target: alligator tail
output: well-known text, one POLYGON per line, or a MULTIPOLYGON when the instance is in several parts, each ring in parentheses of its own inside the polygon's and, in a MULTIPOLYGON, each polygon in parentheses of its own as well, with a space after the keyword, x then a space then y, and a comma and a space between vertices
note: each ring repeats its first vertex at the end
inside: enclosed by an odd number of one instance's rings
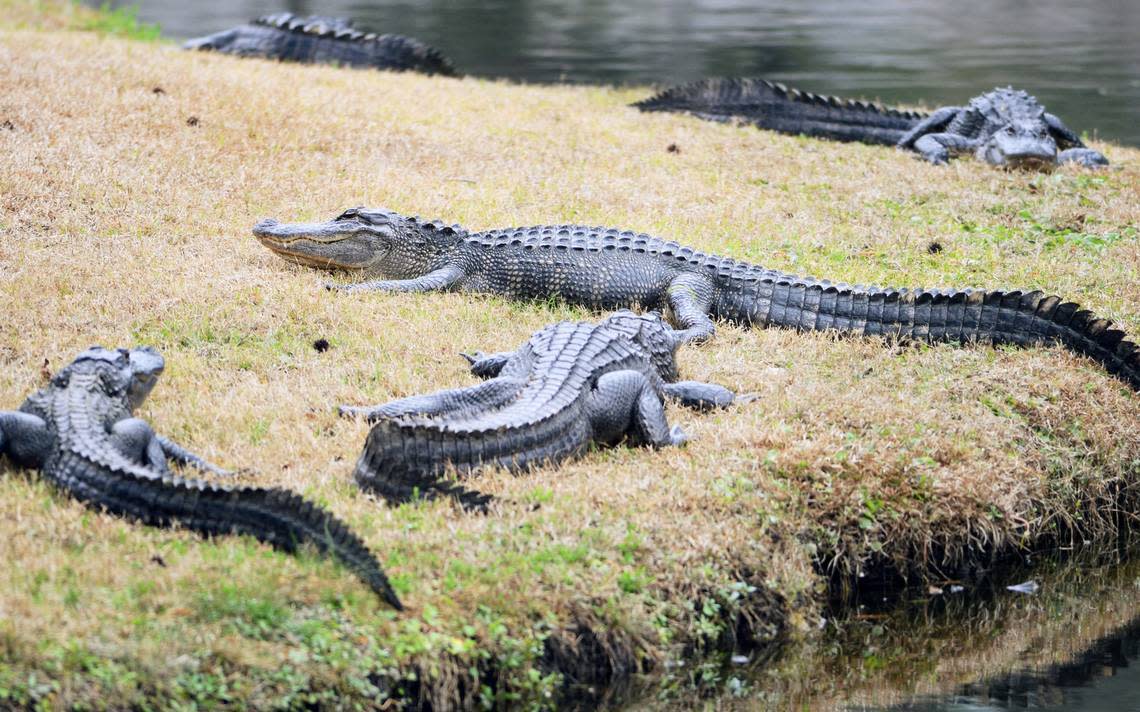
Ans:
MULTIPOLYGON (((100 466, 84 461, 81 475, 58 482, 78 498, 149 525, 168 526, 176 523, 190 530, 207 535, 248 534, 283 551, 292 552, 302 545, 311 544, 324 553, 333 555, 354 572, 387 603, 398 610, 404 609, 376 558, 350 528, 333 514, 292 492, 280 488, 222 487, 199 480, 189 480, 176 477, 150 477, 128 472, 109 472, 100 466)), ((61 468, 48 465, 46 472, 60 472, 61 468)), ((67 467, 75 467, 74 459, 67 467)))
POLYGON ((650 98, 632 105, 643 111, 683 111, 718 120, 738 118, 762 128, 793 134, 799 134, 835 140, 894 145, 905 133, 926 115, 922 113, 882 107, 871 103, 814 94, 758 78, 713 78, 669 88, 650 98))
POLYGON ((1140 345, 1125 339, 1125 333, 1076 304, 1039 291, 915 290, 852 286, 770 273, 751 282, 733 304, 723 304, 725 316, 747 322, 808 330, 835 330, 865 335, 882 335, 922 341, 983 342, 1024 346, 1057 343, 1099 362, 1104 368, 1140 392, 1140 345))
POLYGON ((547 418, 519 425, 467 430, 448 427, 420 418, 396 418, 380 420, 372 426, 354 473, 356 481, 362 488, 376 493, 392 504, 408 502, 417 496, 427 498, 442 496, 454 497, 467 509, 483 509, 491 499, 488 495, 468 490, 447 477, 449 467, 462 476, 488 466, 499 466, 516 473, 546 463, 557 462, 584 451, 590 440, 589 424, 583 418, 575 417, 576 409, 571 406, 547 418))

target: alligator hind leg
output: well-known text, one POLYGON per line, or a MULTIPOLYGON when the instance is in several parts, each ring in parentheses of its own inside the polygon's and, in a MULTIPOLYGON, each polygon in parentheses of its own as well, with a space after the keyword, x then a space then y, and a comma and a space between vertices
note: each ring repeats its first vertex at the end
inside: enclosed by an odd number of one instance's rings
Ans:
POLYGON ((664 411, 662 398, 643 373, 632 370, 608 372, 599 378, 587 408, 595 436, 605 442, 616 442, 623 435, 628 435, 638 441, 657 447, 683 444, 688 438, 678 425, 670 429, 664 411))
POLYGON ((500 407, 515 396, 525 383, 516 379, 496 378, 471 387, 444 390, 430 394, 409 397, 374 406, 339 406, 339 414, 345 417, 363 416, 368 422, 374 422, 381 419, 415 415, 435 416, 468 410, 477 411, 500 407))
POLYGON ((166 454, 158 437, 147 422, 138 418, 127 418, 117 422, 111 427, 110 438, 111 444, 124 457, 134 463, 144 466, 148 466, 163 475, 171 474, 167 463, 166 454))
POLYGON ((510 358, 515 355, 515 352, 502 352, 490 354, 485 354, 479 350, 471 354, 463 353, 459 354, 469 362, 471 373, 479 378, 488 379, 497 377, 510 358))
POLYGON ((32 414, 16 411, 0 411, 0 456, 7 454, 14 462, 23 467, 39 469, 43 466, 50 454, 53 444, 53 437, 44 420, 32 414))
POLYGON ((224 469, 209 462, 192 452, 175 443, 164 436, 155 434, 155 438, 158 442, 166 458, 182 466, 186 466, 221 477, 230 477, 236 473, 224 469))
POLYGON ((711 338, 715 332, 715 326, 709 315, 710 306, 712 302, 714 288, 708 279, 701 275, 690 273, 685 273, 673 279, 667 290, 667 298, 675 320, 681 328, 680 336, 684 342, 700 342, 711 338))
POLYGON ((714 408, 725 408, 732 404, 735 398, 735 393, 720 385, 695 381, 680 381, 678 382, 664 384, 663 391, 666 396, 677 401, 684 406, 698 410, 710 410, 714 408))

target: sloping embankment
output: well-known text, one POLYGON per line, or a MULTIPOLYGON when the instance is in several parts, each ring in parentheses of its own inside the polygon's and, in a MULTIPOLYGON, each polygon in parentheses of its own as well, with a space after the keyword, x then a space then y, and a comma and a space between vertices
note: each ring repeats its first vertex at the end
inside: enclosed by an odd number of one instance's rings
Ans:
POLYGON ((366 426, 335 418, 336 403, 366 403, 471 382, 456 351, 509 349, 551 320, 591 316, 558 304, 527 305, 455 294, 390 296, 326 294, 314 272, 288 266, 256 244, 247 231, 257 218, 318 219, 359 203, 442 217, 475 227, 569 221, 635 228, 783 269, 866 283, 1037 287, 1064 294, 1140 335, 1137 151, 1100 145, 1117 167, 1097 174, 1068 169, 1042 176, 999 172, 966 160, 938 169, 891 150, 804 140, 670 116, 644 116, 624 106, 643 93, 596 88, 535 87, 245 61, 81 34, 12 31, 0 35, 0 294, 6 307, 0 330, 0 403, 13 408, 51 370, 88 345, 154 344, 170 367, 143 415, 161 430, 226 466, 254 468, 250 481, 293 488, 325 503, 355 527, 383 560, 409 610, 401 616, 381 609, 349 574, 326 562, 286 557, 244 540, 202 541, 186 534, 145 529, 87 510, 5 464, 0 500, 0 690, 15 702, 173 699, 255 705, 370 704, 392 695, 434 705, 543 703, 574 681, 600 682, 747 639, 767 645, 781 632, 808 637, 830 571, 849 576, 877 560, 913 575, 958 567, 974 552, 1001 551, 1058 536, 1112 537, 1116 501, 1136 512, 1140 433, 1137 397, 1091 363, 1054 349, 900 348, 880 342, 725 327, 713 342, 682 354, 683 374, 760 394, 754 403, 712 415, 669 411, 695 438, 685 449, 600 451, 558 470, 478 480, 504 503, 487 517, 471 517, 442 503, 388 508, 354 490, 349 474, 366 426))

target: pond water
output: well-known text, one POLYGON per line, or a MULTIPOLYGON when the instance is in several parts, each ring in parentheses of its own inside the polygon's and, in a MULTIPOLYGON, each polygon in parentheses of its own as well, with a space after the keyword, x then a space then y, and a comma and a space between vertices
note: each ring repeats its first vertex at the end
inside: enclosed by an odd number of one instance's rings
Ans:
POLYGON ((1115 554, 1083 557, 1066 562, 1048 561, 1018 572, 986 588, 953 592, 949 586, 920 592, 895 609, 881 613, 865 608, 843 613, 823 642, 810 651, 790 651, 777 675, 769 671, 755 689, 757 698, 811 708, 939 712, 1027 709, 1051 711, 1073 710, 1140 711, 1140 563, 1134 553, 1123 564, 1115 554), (1008 591, 1006 585, 1030 579, 1039 585, 1034 593, 1008 591))
POLYGON ((1011 84, 1031 92, 1076 131, 1140 146, 1140 3, 1135 0, 1048 0, 997 2, 989 0, 867 0, 855 6, 839 0, 804 3, 769 0, 394 0, 379 2, 355 0, 116 0, 112 5, 137 4, 142 20, 160 23, 165 34, 177 39, 211 33, 264 13, 281 11, 354 17, 362 28, 413 35, 442 49, 464 73, 539 82, 598 82, 628 84, 670 84, 709 76, 744 75, 777 79, 807 90, 895 102, 954 105, 995 86, 1011 84))

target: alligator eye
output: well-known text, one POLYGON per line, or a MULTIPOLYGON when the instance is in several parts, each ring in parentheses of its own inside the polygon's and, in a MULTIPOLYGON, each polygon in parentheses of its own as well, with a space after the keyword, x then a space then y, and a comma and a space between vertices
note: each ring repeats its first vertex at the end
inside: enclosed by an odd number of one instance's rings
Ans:
POLYGON ((1004 133, 1011 136, 1015 134, 1015 130, 1012 126, 1008 125, 1004 128, 1004 133))
POLYGON ((357 217, 359 212, 358 208, 350 208, 345 211, 334 219, 336 221, 345 220, 357 217))

